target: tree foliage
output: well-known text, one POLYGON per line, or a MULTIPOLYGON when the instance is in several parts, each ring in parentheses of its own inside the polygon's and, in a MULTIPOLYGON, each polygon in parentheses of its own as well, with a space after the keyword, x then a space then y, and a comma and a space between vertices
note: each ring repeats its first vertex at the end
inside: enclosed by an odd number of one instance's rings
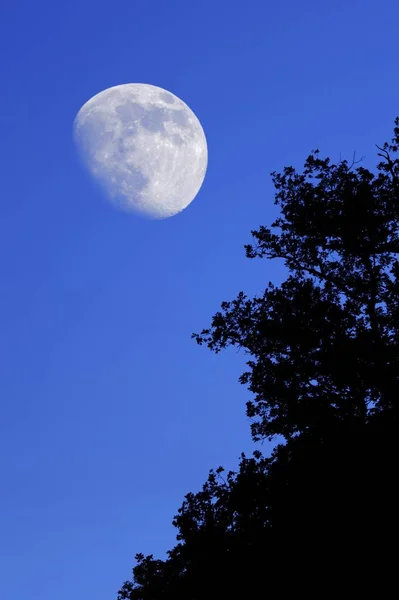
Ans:
POLYGON ((119 594, 119 600, 223 598, 235 594, 264 596, 276 590, 287 592, 304 581, 315 590, 334 576, 336 582, 352 577, 371 560, 375 571, 379 563, 389 574, 390 548, 396 529, 396 430, 399 376, 399 118, 395 121, 393 141, 380 147, 377 174, 344 160, 336 164, 320 158, 317 149, 307 158, 302 174, 287 166, 281 174, 271 173, 276 190, 275 202, 282 213, 271 225, 253 232, 254 243, 245 247, 248 258, 282 259, 291 274, 279 288, 270 282, 261 297, 248 298, 242 291, 232 302, 224 302, 213 318, 211 326, 193 337, 216 353, 229 346, 242 347, 248 355, 247 370, 240 378, 254 396, 247 404, 247 414, 252 420, 253 440, 283 436, 285 443, 278 445, 268 459, 256 451, 251 459, 242 455, 238 471, 224 476, 222 468, 212 472, 200 493, 188 494, 173 523, 178 530, 177 543, 164 561, 138 555, 132 582, 126 582, 119 594))

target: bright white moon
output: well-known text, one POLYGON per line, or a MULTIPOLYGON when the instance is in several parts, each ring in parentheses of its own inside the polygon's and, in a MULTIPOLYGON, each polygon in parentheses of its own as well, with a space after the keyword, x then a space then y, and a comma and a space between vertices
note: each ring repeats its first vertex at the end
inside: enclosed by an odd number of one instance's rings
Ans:
POLYGON ((90 173, 102 186, 110 200, 121 209, 131 212, 137 212, 152 218, 161 219, 175 215, 188 206, 199 192, 205 176, 208 160, 206 139, 200 122, 188 106, 172 93, 156 86, 145 84, 126 84, 109 88, 96 95, 83 105, 74 120, 74 138, 82 158, 90 173))

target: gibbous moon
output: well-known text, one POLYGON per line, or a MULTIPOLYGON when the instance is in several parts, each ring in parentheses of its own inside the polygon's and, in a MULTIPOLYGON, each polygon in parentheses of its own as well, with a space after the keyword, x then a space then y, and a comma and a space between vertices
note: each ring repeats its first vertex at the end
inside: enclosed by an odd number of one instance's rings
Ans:
POLYGON ((101 185, 109 199, 120 209, 130 212, 136 212, 151 218, 160 219, 171 217, 186 208, 198 194, 205 176, 208 158, 206 138, 199 120, 185 103, 170 92, 150 84, 125 84, 109 88, 96 95, 83 105, 74 120, 74 138, 83 161, 91 174, 101 185))

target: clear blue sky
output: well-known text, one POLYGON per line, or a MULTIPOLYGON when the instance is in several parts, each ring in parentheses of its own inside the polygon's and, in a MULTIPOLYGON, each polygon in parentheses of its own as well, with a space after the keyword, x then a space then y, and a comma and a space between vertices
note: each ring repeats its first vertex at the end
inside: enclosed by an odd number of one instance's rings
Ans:
POLYGON ((291 164, 299 168, 310 151, 316 147, 334 159, 365 155, 364 165, 374 167, 377 144, 391 138, 394 117, 399 115, 398 2, 289 0, 281 2, 218 0, 93 1, 2 0, 0 18, 0 58, 2 89, 0 100, 1 227, 0 448, 0 597, 9 600, 87 600, 112 600, 123 581, 130 576, 135 552, 162 554, 175 542, 171 521, 186 492, 199 489, 212 466, 235 467, 241 450, 252 450, 244 405, 249 393, 236 382, 244 360, 240 354, 213 355, 190 340, 190 334, 206 326, 222 300, 233 298, 240 289, 259 293, 270 279, 278 283, 284 275, 281 265, 246 261, 242 246, 249 241, 251 228, 270 223, 275 213, 270 172, 291 164), (209 167, 203 189, 189 208, 170 220, 156 222, 118 212, 103 200, 81 167, 72 142, 72 121, 81 105, 104 88, 127 82, 142 82, 164 87, 183 99, 201 119, 209 144, 209 167))

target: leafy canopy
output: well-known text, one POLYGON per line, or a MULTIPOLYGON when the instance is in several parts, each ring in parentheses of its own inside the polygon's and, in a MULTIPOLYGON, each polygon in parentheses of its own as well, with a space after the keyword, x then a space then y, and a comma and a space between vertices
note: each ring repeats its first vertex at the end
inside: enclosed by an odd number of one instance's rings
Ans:
POLYGON ((216 353, 229 346, 243 347, 248 355, 247 370, 240 379, 254 395, 247 405, 247 415, 253 419, 252 432, 255 441, 280 435, 286 440, 267 459, 257 450, 251 458, 242 455, 237 472, 212 471, 200 492, 187 495, 173 522, 178 531, 176 546, 161 561, 138 553, 132 581, 126 582, 119 593, 118 600, 201 600, 206 597, 265 597, 271 593, 297 592, 302 581, 305 591, 316 590, 321 598, 333 582, 346 588, 351 580, 359 593, 359 576, 365 578, 365 571, 379 574, 378 593, 383 596, 382 583, 395 570, 391 548, 394 539, 398 498, 396 489, 397 411, 399 368, 399 158, 399 117, 395 122, 393 142, 378 148, 381 161, 377 166, 377 175, 344 160, 335 165, 314 151, 306 160, 302 174, 287 166, 281 174, 272 173, 280 215, 271 226, 253 232, 254 243, 245 247, 248 258, 283 259, 290 275, 279 288, 270 283, 261 297, 248 298, 242 291, 232 302, 224 302, 209 327, 193 337, 216 353))

